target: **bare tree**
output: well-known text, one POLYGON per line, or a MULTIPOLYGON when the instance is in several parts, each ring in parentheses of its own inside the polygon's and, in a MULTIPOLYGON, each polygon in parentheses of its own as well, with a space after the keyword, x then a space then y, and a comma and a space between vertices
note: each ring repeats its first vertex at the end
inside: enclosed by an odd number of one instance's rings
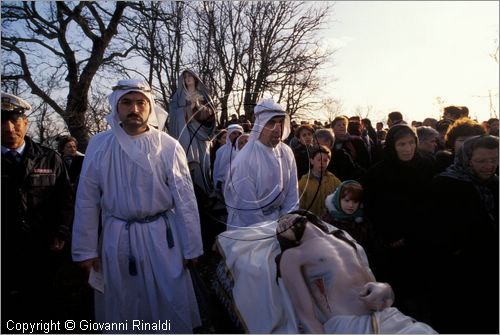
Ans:
POLYGON ((59 135, 64 132, 64 122, 58 114, 54 113, 48 104, 42 101, 39 105, 32 106, 33 110, 28 116, 29 120, 29 133, 37 142, 52 148, 56 149, 56 142, 59 135))
POLYGON ((159 2, 145 2, 141 1, 130 4, 132 11, 128 17, 124 19, 124 26, 126 33, 118 36, 119 40, 143 60, 146 66, 141 63, 134 68, 124 64, 126 70, 142 77, 156 90, 160 99, 159 103, 168 110, 171 95, 175 92, 180 69, 183 64, 183 54, 185 27, 185 3, 177 1, 159 2))
POLYGON ((324 7, 310 6, 303 2, 262 2, 252 3, 247 10, 249 39, 247 54, 243 64, 243 71, 245 87, 245 109, 247 115, 251 115, 253 107, 259 98, 267 91, 278 95, 277 101, 283 100, 292 114, 299 109, 298 101, 304 100, 304 97, 318 90, 318 80, 314 75, 329 58, 332 52, 319 49, 318 32, 327 17, 330 8, 328 4, 324 7))
MULTIPOLYGON (((176 90, 178 74, 186 67, 193 69, 205 83, 219 105, 221 111, 220 122, 225 123, 230 109, 240 115, 240 109, 243 105, 247 117, 251 118, 255 104, 264 94, 270 94, 285 105, 291 114, 319 103, 311 99, 319 86, 318 71, 332 53, 319 47, 318 32, 325 20, 330 9, 329 5, 320 7, 302 2, 214 2, 206 1, 201 2, 138 2, 131 5, 135 12, 125 20, 128 35, 121 35, 120 40, 135 50, 133 51, 146 63, 147 71, 142 70, 138 73, 160 90, 164 106, 168 108, 169 98, 176 90)), ((130 73, 139 71, 129 68, 130 73)))
POLYGON ((332 122, 334 118, 343 114, 344 110, 343 104, 341 100, 339 99, 329 98, 327 98, 323 100, 323 107, 326 111, 327 116, 330 123, 332 122))
POLYGON ((161 104, 168 110, 170 98, 177 88, 177 79, 183 68, 190 67, 200 75, 220 104, 221 122, 225 123, 230 110, 238 114, 243 111, 252 120, 254 103, 265 94, 271 95, 286 107, 290 114, 303 113, 316 109, 322 103, 312 98, 319 88, 318 71, 331 55, 331 51, 320 49, 318 33, 326 19, 331 6, 296 2, 173 2, 145 2, 109 3, 85 2, 7 2, 2 5, 2 47, 3 51, 2 87, 10 87, 17 81, 24 81, 33 95, 38 96, 63 118, 69 131, 85 149, 89 136, 108 127, 103 117, 108 110, 104 101, 104 90, 97 87, 96 81, 115 80, 117 75, 129 77, 138 75, 148 81, 157 91, 161 104), (48 94, 48 86, 53 88, 52 94, 48 94))
POLYGON ((249 5, 245 2, 205 2, 201 5, 192 5, 191 28, 189 35, 193 45, 192 63, 196 65, 198 71, 206 81, 213 95, 217 96, 221 113, 220 118, 220 123, 225 124, 228 118, 228 110, 237 103, 238 97, 233 95, 237 85, 239 71, 247 41, 244 37, 244 28, 242 24, 244 13, 243 9, 249 5))
POLYGON ((298 110, 312 106, 313 101, 306 102, 319 87, 317 73, 321 65, 327 61, 332 52, 320 49, 316 33, 326 19, 329 7, 313 9, 302 2, 258 2, 214 2, 192 3, 191 7, 188 35, 192 46, 191 61, 210 88, 219 98, 221 110, 221 122, 227 121, 228 110, 232 107, 236 113, 240 114, 239 108, 243 105, 246 116, 251 119, 256 101, 265 94, 273 95, 275 99, 283 103, 292 116, 298 110))
POLYGON ((108 123, 105 118, 111 111, 107 99, 107 94, 103 89, 96 85, 90 89, 90 103, 88 107, 88 110, 85 116, 86 126, 91 136, 108 129, 108 123))
POLYGON ((2 48, 4 52, 2 56, 6 58, 9 65, 3 69, 2 82, 17 79, 24 80, 34 95, 39 97, 63 118, 72 136, 76 137, 83 151, 87 147, 89 131, 85 122, 85 114, 88 109, 88 94, 92 81, 101 65, 110 63, 117 57, 125 57, 130 50, 120 51, 120 47, 108 49, 113 37, 116 33, 128 2, 103 3, 83 1, 76 3, 59 1, 55 2, 7 2, 2 5, 2 48), (48 94, 46 89, 50 81, 55 84, 54 91, 55 96, 48 94), (62 97, 66 91, 65 104, 59 103, 57 97, 62 97))
POLYGON ((445 99, 444 99, 440 96, 436 96, 435 99, 434 103, 433 103, 436 107, 438 111, 438 114, 441 114, 444 107, 446 103, 447 103, 445 99))
POLYGON ((373 113, 374 109, 373 105, 368 105, 364 106, 358 105, 355 108, 354 115, 360 117, 360 119, 369 118, 372 113, 373 113))
POLYGON ((499 41, 497 37, 494 42, 496 49, 490 55, 491 58, 497 63, 499 63, 499 41))
MULTIPOLYGON (((493 90, 489 90, 489 95, 488 93, 489 99, 489 103, 490 117, 497 118, 498 118, 498 114, 493 103, 493 97, 495 97, 497 101, 499 96, 498 91, 498 86, 495 91, 496 91, 496 94, 491 91, 493 90)), ((499 41, 497 37, 494 42, 496 48, 494 52, 490 54, 490 55, 494 61, 498 64, 499 62, 499 41)))

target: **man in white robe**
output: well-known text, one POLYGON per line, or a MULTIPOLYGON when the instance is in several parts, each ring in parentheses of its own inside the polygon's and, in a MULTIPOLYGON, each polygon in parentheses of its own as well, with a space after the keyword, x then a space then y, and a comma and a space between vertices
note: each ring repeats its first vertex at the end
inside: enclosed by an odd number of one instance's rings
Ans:
POLYGON ((215 157, 213 173, 214 185, 216 189, 221 192, 223 188, 225 182, 227 171, 232 164, 236 156, 237 146, 235 142, 238 137, 243 133, 243 127, 237 124, 232 124, 227 127, 226 139, 226 143, 216 151, 216 157, 215 157))
POLYGON ((228 230, 240 227, 246 227, 258 222, 270 220, 277 220, 280 215, 287 213, 298 208, 299 204, 298 193, 297 172, 295 160, 292 149, 282 142, 288 135, 290 131, 290 123, 289 118, 282 107, 271 99, 263 99, 254 108, 255 120, 248 142, 238 154, 228 173, 225 183, 224 196, 228 213, 227 226, 228 230))
POLYGON ((195 295, 187 266, 192 266, 203 252, 197 205, 184 150, 177 141, 155 127, 164 125, 166 113, 155 105, 149 86, 139 80, 120 80, 109 97, 112 113, 107 117, 112 129, 96 135, 91 140, 87 149, 78 187, 73 230, 72 251, 73 259, 90 272, 103 274, 104 293, 96 292, 96 321, 101 322, 127 322, 127 332, 159 332, 188 333, 201 324, 195 295), (170 329, 140 329, 132 327, 134 319, 149 323, 168 322, 170 329))

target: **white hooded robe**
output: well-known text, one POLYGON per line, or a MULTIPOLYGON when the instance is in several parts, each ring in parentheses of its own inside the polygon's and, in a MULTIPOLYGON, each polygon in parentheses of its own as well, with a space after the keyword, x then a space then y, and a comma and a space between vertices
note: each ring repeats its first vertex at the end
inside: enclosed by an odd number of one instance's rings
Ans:
POLYGON ((277 220, 279 216, 299 208, 297 173, 295 160, 292 149, 282 142, 278 143, 275 147, 269 147, 261 143, 258 139, 263 128, 269 120, 276 116, 285 116, 285 122, 282 134, 282 139, 288 137, 289 127, 289 120, 281 107, 270 99, 261 101, 255 108, 256 119, 248 142, 237 155, 228 172, 225 183, 224 196, 228 213, 227 230, 235 229, 239 227, 247 227, 258 222, 277 220))
MULTIPOLYGON (((87 149, 78 187, 73 229, 72 252, 74 261, 82 261, 99 257, 104 281, 104 293, 96 292, 96 321, 101 322, 128 322, 128 332, 142 332, 133 328, 133 319, 151 323, 169 321, 172 333, 191 333, 193 329, 201 324, 196 299, 189 272, 183 265, 183 260, 198 257, 203 253, 197 205, 184 151, 177 141, 165 133, 150 126, 148 131, 136 136, 128 136, 119 125, 116 108, 119 98, 128 92, 141 90, 128 89, 114 92, 109 98, 113 111, 109 119, 112 129, 94 136, 91 140, 87 149), (139 223, 132 218, 144 218, 164 212, 167 218, 160 217, 148 223, 139 223), (129 273, 129 258, 132 254, 136 258, 137 276, 129 273), (167 224, 171 229, 174 245, 169 249, 166 236, 167 224), (133 220, 127 230, 126 220, 133 220), (102 220, 102 230, 99 235, 100 220, 102 220)), ((161 122, 161 116, 152 112, 150 119, 161 122)), ((153 112, 155 107, 151 96, 146 93, 150 100, 153 112)), ((146 333, 157 332, 146 329, 146 333)))

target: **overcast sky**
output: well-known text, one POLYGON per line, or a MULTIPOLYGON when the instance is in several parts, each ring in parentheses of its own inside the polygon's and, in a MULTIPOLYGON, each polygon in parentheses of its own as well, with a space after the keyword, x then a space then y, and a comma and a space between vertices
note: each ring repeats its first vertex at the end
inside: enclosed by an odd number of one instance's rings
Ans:
POLYGON ((490 90, 494 96, 493 103, 498 114, 499 66, 490 55, 495 51, 498 44, 499 24, 499 1, 446 1, 442 2, 428 1, 402 2, 378 1, 339 1, 335 3, 325 42, 338 48, 332 65, 326 69, 326 73, 333 74, 336 80, 327 85, 329 97, 341 99, 346 114, 353 114, 355 107, 371 105, 375 112, 369 117, 374 121, 385 120, 387 113, 394 110, 401 111, 407 121, 422 120, 426 117, 440 118, 440 111, 435 97, 440 97, 446 105, 454 104, 468 106, 472 116, 482 121, 490 118, 488 94, 490 90))

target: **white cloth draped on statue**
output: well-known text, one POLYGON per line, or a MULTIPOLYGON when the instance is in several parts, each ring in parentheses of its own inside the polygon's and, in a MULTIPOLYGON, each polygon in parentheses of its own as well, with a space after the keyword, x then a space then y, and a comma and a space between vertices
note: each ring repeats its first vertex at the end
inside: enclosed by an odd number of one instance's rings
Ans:
POLYGON ((244 324, 249 333, 298 333, 292 305, 281 279, 277 282, 275 257, 281 253, 280 247, 276 238, 276 221, 266 221, 245 229, 232 230, 221 233, 217 238, 217 247, 223 256, 225 264, 234 281, 233 294, 235 307, 241 317, 240 321, 244 324))

